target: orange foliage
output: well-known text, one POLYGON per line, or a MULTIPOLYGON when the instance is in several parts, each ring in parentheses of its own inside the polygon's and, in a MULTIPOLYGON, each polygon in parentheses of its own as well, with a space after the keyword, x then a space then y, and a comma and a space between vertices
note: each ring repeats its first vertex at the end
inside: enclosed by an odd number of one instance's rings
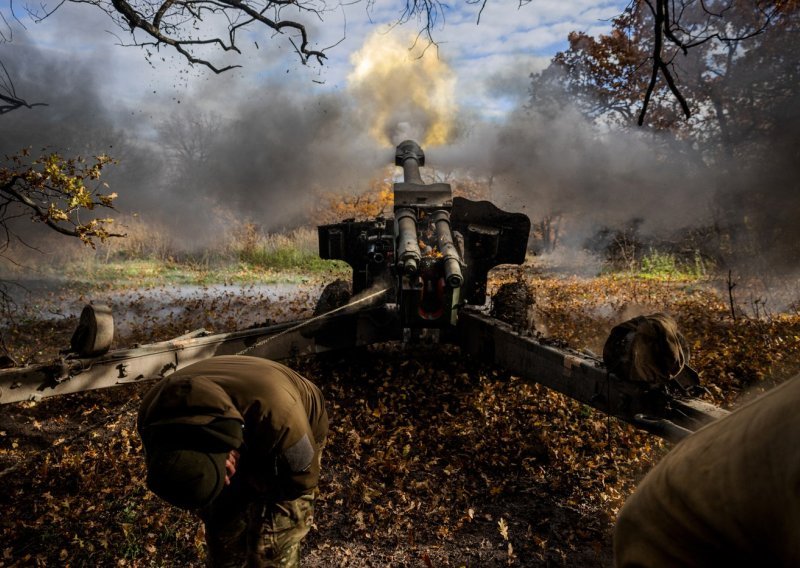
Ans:
POLYGON ((366 190, 360 193, 345 194, 329 191, 319 193, 316 200, 317 206, 311 220, 318 225, 340 222, 346 219, 369 220, 381 216, 391 216, 393 201, 393 180, 389 174, 378 178, 373 178, 366 190))
POLYGON ((464 178, 452 182, 453 195, 463 197, 467 199, 478 201, 485 200, 491 200, 491 180, 464 178))
MULTIPOLYGON (((332 191, 325 191, 317 193, 316 208, 312 215, 312 222, 319 225, 340 222, 347 219, 364 220, 370 220, 380 216, 391 217, 394 202, 393 185, 395 180, 393 176, 394 168, 390 167, 383 170, 382 175, 371 180, 367 189, 359 193, 347 193, 332 191)), ((491 181, 480 179, 465 178, 457 180, 443 180, 451 183, 453 195, 473 200, 489 200, 491 192, 491 181)), ((437 182, 442 180, 433 179, 437 182)))

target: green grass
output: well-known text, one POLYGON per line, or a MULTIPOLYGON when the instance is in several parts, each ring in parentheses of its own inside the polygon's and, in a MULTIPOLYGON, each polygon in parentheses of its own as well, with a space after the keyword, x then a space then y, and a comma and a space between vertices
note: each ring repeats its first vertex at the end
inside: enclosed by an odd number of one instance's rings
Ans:
POLYGON ((288 250, 279 250, 272 254, 257 255, 249 259, 210 263, 200 263, 189 260, 183 262, 146 259, 113 260, 106 262, 96 260, 67 263, 60 272, 64 277, 81 285, 120 287, 167 285, 204 285, 220 283, 298 283, 305 282, 320 276, 333 274, 337 277, 349 277, 350 267, 341 261, 325 261, 315 255, 288 250))
POLYGON ((669 253, 662 253, 652 249, 649 254, 643 257, 641 261, 640 272, 642 275, 655 277, 672 276, 679 274, 680 272, 674 255, 669 253))
POLYGON ((674 254, 651 249, 649 253, 642 258, 635 275, 647 279, 654 279, 661 280, 665 279, 678 280, 696 280, 704 278, 709 274, 707 264, 699 253, 695 252, 693 261, 688 262, 678 259, 674 254))
POLYGON ((133 217, 125 222, 127 237, 108 241, 93 249, 70 242, 48 241, 40 247, 46 254, 31 256, 27 250, 15 251, 14 262, 0 264, 0 280, 49 279, 66 280, 74 290, 91 290, 98 287, 119 289, 135 287, 255 283, 301 283, 330 278, 349 278, 352 270, 345 262, 324 260, 318 256, 317 229, 306 227, 283 233, 266 233, 250 222, 238 225, 214 243, 202 249, 181 249, 164 228, 133 217))
POLYGON ((331 261, 321 259, 316 253, 286 246, 275 248, 262 247, 240 252, 240 260, 245 263, 258 268, 278 270, 288 270, 295 269, 316 272, 329 270, 333 266, 331 261))
POLYGON ((67 279, 98 285, 113 285, 118 286, 168 284, 189 284, 202 283, 207 277, 206 271, 200 271, 190 265, 184 265, 152 259, 134 259, 124 260, 119 259, 106 262, 95 260, 85 260, 74 263, 67 263, 62 272, 67 279))

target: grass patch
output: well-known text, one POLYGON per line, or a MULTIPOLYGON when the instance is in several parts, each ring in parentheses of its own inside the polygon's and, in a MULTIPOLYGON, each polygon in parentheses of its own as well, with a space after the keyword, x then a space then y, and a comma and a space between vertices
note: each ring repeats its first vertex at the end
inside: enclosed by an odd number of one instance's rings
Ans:
POLYGON ((294 269, 316 272, 329 270, 335 266, 334 261, 323 260, 315 253, 290 247, 281 247, 272 249, 264 247, 242 252, 240 260, 254 267, 265 269, 283 270, 294 269))
POLYGON ((348 278, 352 269, 345 262, 321 259, 317 253, 317 232, 310 229, 298 229, 286 234, 263 234, 254 225, 245 225, 241 231, 232 235, 224 245, 192 252, 171 250, 159 245, 158 250, 149 249, 140 243, 144 239, 133 240, 126 246, 115 244, 113 250, 84 251, 82 255, 65 257, 58 266, 52 265, 41 271, 52 277, 64 277, 76 286, 124 288, 146 286, 170 285, 174 286, 187 285, 270 283, 304 283, 321 277, 348 278))
POLYGON ((127 237, 100 242, 95 250, 74 242, 51 239, 39 243, 40 255, 31 255, 29 250, 19 247, 8 251, 7 257, 13 262, 0 263, 0 281, 51 280, 66 280, 75 292, 99 288, 122 289, 134 287, 227 284, 304 283, 324 279, 349 278, 352 270, 345 262, 320 259, 318 252, 318 236, 315 228, 303 227, 284 233, 270 233, 252 222, 234 223, 214 241, 204 246, 189 248, 170 234, 169 228, 154 222, 147 222, 135 215, 119 219, 127 237))
POLYGON ((70 263, 65 266, 63 272, 67 279, 97 285, 112 285, 121 287, 132 286, 142 286, 169 283, 177 285, 203 283, 207 277, 206 271, 200 271, 190 265, 182 265, 155 259, 140 259, 118 260, 104 262, 93 259, 87 259, 76 263, 70 263))
POLYGON ((229 249, 241 262, 257 268, 282 270, 291 269, 297 269, 311 271, 327 270, 330 266, 329 262, 321 260, 318 254, 317 232, 307 228, 296 229, 287 233, 262 233, 253 224, 246 224, 234 237, 229 245, 229 249))
POLYGON ((297 255, 296 251, 288 251, 277 255, 270 255, 263 258, 254 258, 251 262, 234 261, 218 266, 207 266, 189 262, 162 261, 153 259, 119 260, 108 262, 83 262, 67 265, 62 273, 67 279, 83 285, 119 288, 164 285, 189 285, 275 283, 302 283, 321 276, 349 277, 351 267, 340 261, 326 261, 310 255, 297 255))
POLYGON ((647 254, 643 256, 638 264, 638 270, 634 267, 633 275, 644 279, 667 280, 699 280, 707 277, 709 273, 707 263, 699 253, 695 251, 693 258, 689 260, 680 258, 675 254, 668 252, 663 252, 652 248, 647 254))

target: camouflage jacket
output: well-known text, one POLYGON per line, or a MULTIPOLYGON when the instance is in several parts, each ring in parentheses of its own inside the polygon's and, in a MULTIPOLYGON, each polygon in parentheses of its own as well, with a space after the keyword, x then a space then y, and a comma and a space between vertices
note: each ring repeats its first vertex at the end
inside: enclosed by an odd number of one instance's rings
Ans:
POLYGON ((614 536, 615 559, 617 568, 737 566, 800 566, 800 375, 681 441, 645 478, 621 510, 614 536))
POLYGON ((136 423, 147 451, 148 442, 157 434, 159 426, 172 424, 203 425, 219 418, 231 418, 242 422, 244 439, 238 470, 243 482, 256 494, 268 495, 275 499, 292 499, 316 489, 319 479, 319 453, 327 435, 328 421, 322 394, 315 385, 287 367, 272 361, 248 356, 218 356, 187 366, 159 382, 144 396, 136 423))

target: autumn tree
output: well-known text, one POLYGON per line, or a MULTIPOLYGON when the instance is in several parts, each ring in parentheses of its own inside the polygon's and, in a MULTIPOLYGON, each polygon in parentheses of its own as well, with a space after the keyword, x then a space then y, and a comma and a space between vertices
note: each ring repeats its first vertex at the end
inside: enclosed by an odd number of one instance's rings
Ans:
POLYGON ((89 246, 94 246, 96 239, 102 241, 110 237, 122 235, 111 232, 112 218, 85 218, 86 213, 101 208, 112 209, 116 194, 103 192, 104 184, 100 183, 101 171, 113 160, 105 155, 95 156, 91 162, 81 158, 64 158, 56 153, 46 153, 32 160, 28 150, 6 157, 6 162, 0 166, 0 229, 5 237, 0 243, 0 252, 5 251, 14 239, 22 240, 19 233, 15 228, 12 220, 26 216, 36 223, 41 223, 55 232, 77 238, 89 246))
MULTIPOLYGON (((77 238, 88 246, 94 247, 96 242, 123 235, 112 231, 113 218, 95 218, 92 213, 99 209, 112 210, 116 193, 106 193, 100 179, 102 170, 112 161, 108 156, 100 155, 90 160, 79 158, 65 158, 56 153, 45 153, 33 159, 28 150, 6 157, 0 168, 0 257, 9 260, 7 253, 12 244, 17 243, 30 247, 28 236, 28 225, 19 222, 26 218, 59 234, 77 238)), ((6 283, 0 280, 0 309, 7 311, 11 304, 11 298, 6 283)))
POLYGON ((9 157, 0 167, 0 255, 4 254, 15 241, 27 246, 26 227, 17 221, 26 217, 35 223, 40 223, 59 234, 76 238, 94 248, 96 241, 104 241, 109 238, 123 236, 111 230, 113 218, 96 218, 90 213, 97 209, 112 209, 116 194, 103 192, 104 185, 99 181, 103 168, 112 161, 105 155, 96 156, 91 162, 80 158, 64 158, 56 153, 46 153, 37 158, 31 158, 29 151, 25 150, 9 157))
POLYGON ((795 58, 790 46, 798 26, 798 5, 795 1, 747 2, 740 3, 651 0, 636 0, 613 23, 611 33, 595 38, 581 32, 572 32, 569 36, 569 48, 555 56, 549 68, 534 77, 534 96, 542 100, 557 93, 565 93, 589 116, 615 122, 627 122, 635 119, 641 126, 647 113, 650 125, 658 128, 670 128, 694 114, 696 124, 713 119, 716 129, 725 130, 723 90, 741 82, 733 76, 744 70, 759 69, 752 60, 754 53, 795 58), (782 55, 774 52, 775 46, 781 46, 782 55))
POLYGON ((368 220, 381 216, 390 217, 394 201, 393 184, 391 168, 386 168, 381 174, 371 180, 366 190, 359 192, 352 192, 348 194, 327 190, 317 192, 316 206, 312 216, 314 223, 323 224, 340 222, 345 219, 368 220))
MULTIPOLYGON (((653 4, 639 1, 613 22, 611 33, 595 38, 582 33, 570 33, 568 49, 556 55, 550 67, 532 78, 531 107, 543 112, 558 111, 566 102, 603 127, 627 128, 640 121, 645 107, 653 142, 663 144, 663 155, 683 155, 676 163, 702 171, 719 186, 714 199, 714 224, 737 253, 761 258, 773 268, 799 253, 795 217, 800 208, 797 165, 800 161, 796 139, 800 130, 797 110, 800 99, 800 52, 797 40, 800 29, 800 5, 796 2, 770 2, 766 4, 741 3, 729 6, 721 3, 681 4, 680 23, 682 41, 673 44, 667 68, 692 112, 687 120, 684 105, 676 100, 671 84, 660 80, 652 90, 652 46, 655 41, 653 4), (669 144, 676 139, 685 143, 679 145, 669 144)), ((673 22, 670 33, 680 33, 673 22)))

